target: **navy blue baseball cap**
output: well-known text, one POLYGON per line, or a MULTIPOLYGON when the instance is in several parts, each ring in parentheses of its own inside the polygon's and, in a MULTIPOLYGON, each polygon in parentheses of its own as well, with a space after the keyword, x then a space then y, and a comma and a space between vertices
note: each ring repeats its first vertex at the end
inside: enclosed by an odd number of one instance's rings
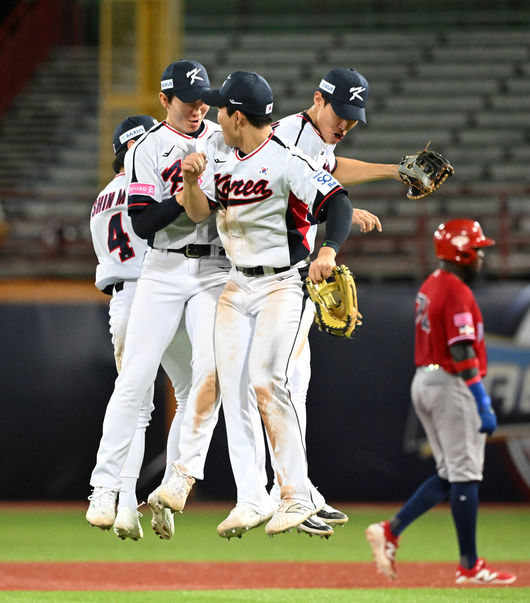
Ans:
POLYGON ((161 90, 164 92, 172 92, 183 102, 189 103, 194 102, 200 99, 205 90, 209 90, 210 84, 208 75, 204 66, 196 61, 182 59, 169 65, 164 71, 161 78, 161 90))
POLYGON ((256 73, 244 71, 236 71, 229 74, 227 78, 219 90, 211 90, 203 94, 202 99, 206 104, 218 107, 230 106, 246 114, 258 117, 265 117, 271 114, 273 109, 273 96, 271 88, 267 82, 263 77, 256 73))
POLYGON ((116 155, 124 148, 126 148, 127 144, 130 140, 137 140, 154 125, 158 123, 156 119, 148 115, 136 115, 125 118, 116 128, 113 135, 113 150, 116 155))
POLYGON ((348 120, 357 120, 366 125, 366 117, 365 108, 369 91, 369 85, 365 77, 353 69, 344 69, 343 68, 330 70, 322 79, 319 86, 319 90, 330 100, 333 110, 340 118, 348 120))

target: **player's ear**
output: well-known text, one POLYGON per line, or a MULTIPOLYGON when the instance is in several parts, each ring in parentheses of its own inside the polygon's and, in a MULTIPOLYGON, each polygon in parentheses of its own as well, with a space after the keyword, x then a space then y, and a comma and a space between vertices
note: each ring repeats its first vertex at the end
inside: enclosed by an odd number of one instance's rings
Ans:
POLYGON ((235 122, 236 127, 237 127, 241 126, 246 120, 246 116, 241 112, 242 111, 236 110, 233 115, 235 116, 234 122, 235 122))
POLYGON ((324 103, 324 99, 320 91, 318 90, 314 92, 313 103, 317 108, 320 108, 324 103))
POLYGON ((159 100, 162 106, 167 110, 169 107, 170 102, 169 101, 167 97, 164 93, 165 92, 159 92, 159 100))
POLYGON ((127 150, 129 149, 135 144, 136 140, 137 139, 132 139, 127 142, 127 150))

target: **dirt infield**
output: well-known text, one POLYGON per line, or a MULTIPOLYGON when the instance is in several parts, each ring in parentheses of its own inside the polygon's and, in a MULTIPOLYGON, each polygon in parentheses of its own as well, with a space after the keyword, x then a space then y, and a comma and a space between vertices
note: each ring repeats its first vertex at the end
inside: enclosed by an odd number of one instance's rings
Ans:
MULTIPOLYGON (((183 562, 163 563, 103 563, 99 562, 83 563, 19 563, 1 562, 0 567, 0 590, 112 590, 119 591, 235 589, 296 588, 413 588, 430 587, 445 588, 454 587, 454 577, 455 567, 453 563, 400 563, 398 569, 398 579, 391 581, 376 574, 373 563, 300 563, 292 562, 262 563, 187 563, 183 562)), ((519 576, 513 586, 530 587, 530 563, 495 563, 495 568, 513 571, 519 576)))

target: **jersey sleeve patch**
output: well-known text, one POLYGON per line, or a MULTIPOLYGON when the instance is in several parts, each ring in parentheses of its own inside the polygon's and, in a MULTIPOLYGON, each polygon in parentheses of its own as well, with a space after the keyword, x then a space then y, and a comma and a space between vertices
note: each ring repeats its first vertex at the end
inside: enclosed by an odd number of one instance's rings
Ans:
POLYGON ((471 312, 461 312, 463 313, 458 313, 453 316, 454 325, 457 327, 462 327, 468 325, 473 325, 473 318, 471 312))
POLYGON ((338 187, 341 187, 340 183, 327 171, 324 169, 320 169, 311 176, 310 181, 317 190, 324 195, 326 195, 338 187))
POLYGON ((155 192, 155 186, 151 184, 133 183, 129 184, 128 195, 143 195, 154 196, 155 192))

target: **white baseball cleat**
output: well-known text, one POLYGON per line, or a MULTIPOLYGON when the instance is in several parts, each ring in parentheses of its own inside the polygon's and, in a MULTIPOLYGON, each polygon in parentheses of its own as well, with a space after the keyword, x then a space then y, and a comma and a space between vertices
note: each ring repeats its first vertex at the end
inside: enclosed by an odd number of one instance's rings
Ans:
POLYGON ((174 534, 174 521, 173 512, 169 509, 163 507, 158 497, 158 492, 159 488, 157 488, 148 496, 148 503, 152 512, 151 526, 152 526, 154 532, 162 539, 170 540, 174 534))
POLYGON ((130 538, 135 541, 139 539, 143 538, 143 531, 139 519, 140 515, 137 510, 133 510, 128 506, 119 507, 114 524, 114 532, 120 539, 125 540, 126 538, 130 538))
POLYGON ((106 530, 110 529, 114 523, 116 515, 116 511, 117 491, 102 487, 95 487, 92 493, 88 498, 90 501, 89 507, 86 513, 86 520, 93 526, 106 530))
POLYGON ((279 533, 287 531, 299 525, 313 515, 319 510, 291 500, 284 500, 265 527, 265 533, 271 536, 279 533))
POLYGON ((306 533, 310 536, 315 535, 328 539, 334 532, 333 528, 325 522, 320 519, 318 515, 313 515, 298 525, 296 528, 299 533, 306 533))
POLYGON ((185 505, 189 494, 195 482, 194 478, 180 472, 173 463, 173 471, 171 476, 167 482, 158 487, 158 498, 162 506, 170 509, 176 512, 181 512, 185 505))
POLYGON ((375 524, 371 524, 365 531, 365 536, 372 550, 372 554, 379 573, 383 574, 389 578, 396 579, 395 562, 395 556, 399 543, 399 539, 393 535, 390 529, 390 525, 388 521, 384 521, 375 524))
POLYGON ((246 532, 263 524, 272 517, 272 512, 265 515, 260 514, 251 508, 243 504, 237 504, 231 511, 226 519, 221 522, 217 527, 217 532, 220 537, 225 538, 240 537, 246 532))
POLYGON ((316 514, 318 518, 324 522, 329 525, 345 525, 348 521, 348 516, 344 513, 338 510, 327 504, 325 504, 323 508, 316 514))

